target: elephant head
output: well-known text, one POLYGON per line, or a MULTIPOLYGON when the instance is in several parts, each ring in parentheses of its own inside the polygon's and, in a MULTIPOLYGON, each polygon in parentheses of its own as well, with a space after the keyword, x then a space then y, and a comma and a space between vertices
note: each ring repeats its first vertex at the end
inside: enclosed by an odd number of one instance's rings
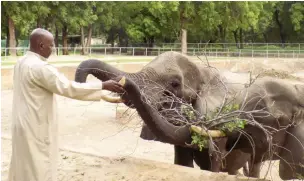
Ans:
MULTIPOLYGON (((85 82, 88 74, 92 74, 97 78, 103 81, 123 76, 127 78, 126 90, 129 95, 124 97, 129 101, 125 104, 130 107, 135 108, 145 123, 143 126, 140 137, 147 140, 155 140, 176 145, 184 145, 190 142, 191 138, 189 126, 182 126, 181 122, 177 122, 175 121, 184 116, 177 118, 173 115, 180 115, 181 107, 184 104, 195 105, 202 88, 203 83, 207 80, 208 75, 203 75, 199 68, 185 56, 177 52, 166 52, 158 56, 145 66, 139 72, 133 73, 129 73, 121 71, 101 61, 92 59, 84 61, 76 68, 75 81, 80 82, 85 82)), ((183 121, 190 121, 188 119, 183 121)))

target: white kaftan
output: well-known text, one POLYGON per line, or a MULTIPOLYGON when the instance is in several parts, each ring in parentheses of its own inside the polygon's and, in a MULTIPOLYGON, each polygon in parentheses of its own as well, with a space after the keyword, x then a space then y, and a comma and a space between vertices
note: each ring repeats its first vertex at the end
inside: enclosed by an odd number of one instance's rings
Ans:
POLYGON ((100 101, 103 92, 102 87, 102 82, 92 83, 77 83, 73 81, 69 81, 64 75, 59 73, 57 69, 47 63, 45 58, 29 50, 24 57, 17 61, 14 69, 13 90, 12 125, 12 154, 9 173, 9 181, 57 181, 57 155, 59 151, 57 138, 57 115, 55 94, 75 99, 87 101, 100 101))

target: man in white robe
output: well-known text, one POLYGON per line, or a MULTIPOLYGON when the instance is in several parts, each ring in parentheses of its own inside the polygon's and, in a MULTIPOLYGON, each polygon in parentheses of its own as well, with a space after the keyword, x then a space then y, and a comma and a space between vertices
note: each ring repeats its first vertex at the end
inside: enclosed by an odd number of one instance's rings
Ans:
POLYGON ((119 83, 112 80, 104 82, 90 83, 78 83, 73 81, 69 81, 64 75, 59 73, 56 68, 47 63, 47 58, 51 55, 54 44, 54 39, 52 34, 46 30, 38 28, 33 31, 30 37, 30 51, 16 63, 14 70, 14 80, 12 118, 12 154, 9 172, 9 181, 57 181, 57 155, 59 151, 58 145, 57 118, 56 102, 54 94, 60 95, 74 99, 86 101, 99 101, 102 99, 103 89, 114 92, 122 93, 123 89, 119 83))

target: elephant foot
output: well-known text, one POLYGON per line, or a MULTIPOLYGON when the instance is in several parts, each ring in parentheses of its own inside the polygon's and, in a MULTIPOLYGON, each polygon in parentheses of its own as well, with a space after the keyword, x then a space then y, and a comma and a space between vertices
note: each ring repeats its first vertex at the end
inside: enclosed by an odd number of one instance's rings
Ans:
POLYGON ((182 166, 190 167, 194 168, 193 159, 193 153, 192 149, 179 146, 176 146, 175 144, 174 149, 175 153, 174 164, 182 166))
POLYGON ((280 162, 279 169, 279 175, 282 180, 290 180, 297 179, 304 180, 304 166, 298 165, 292 165, 281 160, 280 162))
POLYGON ((243 168, 243 172, 245 176, 249 176, 249 169, 247 163, 243 168))

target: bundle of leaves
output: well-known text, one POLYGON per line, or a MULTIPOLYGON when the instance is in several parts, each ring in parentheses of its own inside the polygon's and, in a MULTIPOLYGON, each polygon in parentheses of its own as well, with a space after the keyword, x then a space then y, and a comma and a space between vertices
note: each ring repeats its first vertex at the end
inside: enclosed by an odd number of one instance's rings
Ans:
MULTIPOLYGON (((196 120, 195 122, 197 126, 201 126, 202 128, 218 130, 222 131, 225 135, 232 132, 237 131, 244 128, 247 123, 247 121, 248 120, 239 118, 240 114, 238 113, 239 109, 239 105, 237 104, 227 104, 221 108, 217 108, 212 112, 206 115, 200 115, 189 105, 183 106, 182 105, 181 110, 184 115, 186 115, 186 119, 191 120, 196 120)), ((211 139, 207 136, 204 136, 192 130, 191 129, 192 137, 192 144, 197 145, 199 148, 201 150, 208 147, 208 141, 211 139)))

